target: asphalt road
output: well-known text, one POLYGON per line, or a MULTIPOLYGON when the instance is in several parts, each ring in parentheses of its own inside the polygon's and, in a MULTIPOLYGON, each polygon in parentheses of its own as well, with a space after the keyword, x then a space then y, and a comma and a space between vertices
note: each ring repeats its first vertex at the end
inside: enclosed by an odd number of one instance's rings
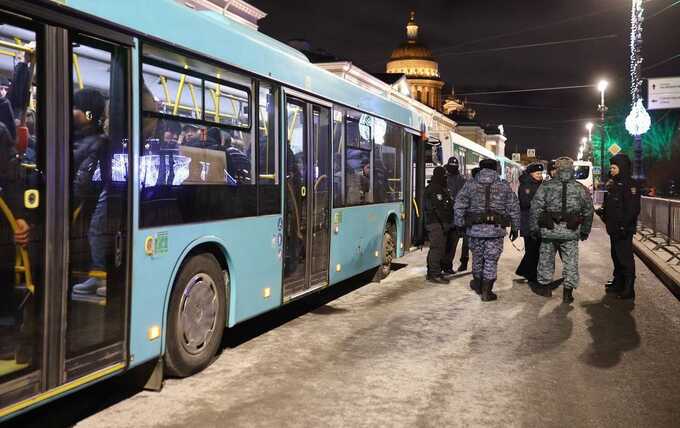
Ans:
POLYGON ((680 426, 680 304, 638 259, 638 296, 634 304, 607 297, 601 285, 612 272, 607 237, 598 227, 581 247, 581 286, 575 293, 575 304, 562 305, 560 288, 551 299, 535 295, 512 274, 522 255, 508 241, 501 260, 496 302, 484 303, 468 288, 469 274, 458 277, 448 285, 427 285, 424 281, 424 252, 413 252, 399 262, 408 264, 378 285, 356 278, 329 292, 251 321, 231 334, 221 355, 206 371, 187 379, 169 379, 160 394, 110 381, 61 400, 15 422, 42 426, 77 422, 77 427, 141 427, 434 426, 649 427, 680 426))

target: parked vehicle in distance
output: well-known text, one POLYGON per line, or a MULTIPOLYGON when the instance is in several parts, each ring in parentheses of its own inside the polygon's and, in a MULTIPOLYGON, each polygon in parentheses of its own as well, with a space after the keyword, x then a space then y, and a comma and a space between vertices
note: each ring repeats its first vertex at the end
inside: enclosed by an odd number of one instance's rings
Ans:
POLYGON ((593 183, 592 162, 588 161, 574 161, 574 167, 575 179, 586 187, 592 195, 593 189, 593 183))

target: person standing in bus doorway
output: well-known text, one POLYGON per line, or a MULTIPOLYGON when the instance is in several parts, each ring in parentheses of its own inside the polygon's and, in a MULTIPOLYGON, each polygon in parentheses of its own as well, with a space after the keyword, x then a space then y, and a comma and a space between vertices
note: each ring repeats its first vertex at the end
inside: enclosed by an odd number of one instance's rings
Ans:
POLYGON ((525 253, 515 273, 531 282, 536 282, 539 253, 540 239, 530 233, 529 221, 531 202, 543 179, 543 174, 544 168, 542 163, 536 162, 527 166, 526 170, 519 178, 520 183, 518 191, 518 196, 521 212, 520 233, 524 241, 525 253))
POLYGON ((111 161, 107 154, 109 147, 110 141, 103 128, 105 118, 106 100, 100 92, 94 89, 85 88, 75 93, 73 97, 73 112, 74 140, 72 157, 74 169, 72 186, 76 206, 84 206, 85 201, 96 198, 96 204, 91 216, 88 232, 91 260, 88 277, 84 282, 73 285, 73 294, 96 294, 101 297, 106 297, 106 284, 107 218, 108 193, 107 189, 111 179, 111 161), (95 173, 99 169, 100 184, 95 181, 95 173))
POLYGON ((639 183, 630 177, 631 161, 625 154, 620 153, 610 158, 610 177, 606 184, 606 192, 603 206, 596 211, 605 223, 607 232, 610 237, 611 255, 614 267, 613 280, 606 284, 606 292, 611 293, 617 293, 617 297, 623 299, 634 299, 635 265, 633 253, 632 239, 636 231, 637 219, 640 212, 640 198, 639 183))
POLYGON ((573 302, 573 290, 578 287, 579 280, 578 265, 578 241, 587 239, 591 231, 593 212, 593 204, 587 189, 574 178, 573 160, 567 157, 556 159, 557 174, 553 179, 542 184, 537 191, 531 203, 530 220, 530 234, 540 234, 541 242, 539 252, 539 262, 537 270, 537 283, 529 283, 537 293, 546 297, 551 296, 556 252, 559 252, 563 265, 564 281, 563 302, 568 304, 573 302))
POLYGON ((438 284, 448 284, 449 282, 442 274, 442 262, 445 256, 446 242, 446 237, 452 221, 453 215, 453 203, 447 188, 447 183, 446 170, 442 167, 435 167, 430 182, 427 186, 424 193, 425 213, 425 223, 429 238, 430 246, 427 257, 427 270, 426 281, 438 284))
POLYGON ((497 300, 497 296, 493 292, 493 287, 497 277, 497 264, 503 249, 503 239, 506 233, 505 227, 511 227, 510 239, 514 241, 518 237, 520 224, 520 208, 517 196, 512 190, 508 182, 499 178, 498 171, 498 162, 492 159, 485 159, 479 162, 480 171, 474 179, 467 182, 456 198, 454 210, 455 225, 460 228, 465 227, 472 253, 472 262, 473 280, 470 286, 480 294, 482 302, 497 300))
MULTIPOLYGON (((442 259, 441 269, 444 274, 449 275, 453 275, 456 271, 453 270, 453 262, 458 244, 459 240, 465 235, 464 230, 458 228, 452 223, 446 235, 445 255, 442 259)), ((447 188, 452 201, 455 201, 457 195, 464 185, 465 180, 460 173, 459 168, 459 163, 456 157, 450 157, 445 167, 447 175, 447 188)), ((461 258, 461 266, 464 262, 467 266, 467 253, 462 251, 461 258)), ((453 211, 453 203, 451 208, 453 211)))

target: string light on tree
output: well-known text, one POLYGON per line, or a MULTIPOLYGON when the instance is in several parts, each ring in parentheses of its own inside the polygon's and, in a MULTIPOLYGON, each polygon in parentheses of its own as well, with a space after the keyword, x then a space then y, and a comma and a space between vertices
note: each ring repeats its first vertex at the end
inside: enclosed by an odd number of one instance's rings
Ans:
POLYGON ((630 50, 631 98, 631 111, 626 119, 625 124, 627 131, 635 137, 635 150, 634 175, 639 179, 644 179, 644 174, 642 164, 642 148, 641 135, 648 131, 651 125, 651 119, 644 107, 641 97, 641 89, 642 85, 641 72, 641 67, 643 60, 641 51, 644 14, 644 0, 632 0, 631 23, 630 50))

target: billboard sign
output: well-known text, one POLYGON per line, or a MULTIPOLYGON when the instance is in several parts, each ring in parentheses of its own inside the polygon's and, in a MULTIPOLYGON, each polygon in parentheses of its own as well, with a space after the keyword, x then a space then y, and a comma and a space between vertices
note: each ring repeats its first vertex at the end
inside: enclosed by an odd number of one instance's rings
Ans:
POLYGON ((669 77, 667 78, 652 78, 648 79, 648 110, 665 109, 676 109, 680 108, 680 77, 669 77))

